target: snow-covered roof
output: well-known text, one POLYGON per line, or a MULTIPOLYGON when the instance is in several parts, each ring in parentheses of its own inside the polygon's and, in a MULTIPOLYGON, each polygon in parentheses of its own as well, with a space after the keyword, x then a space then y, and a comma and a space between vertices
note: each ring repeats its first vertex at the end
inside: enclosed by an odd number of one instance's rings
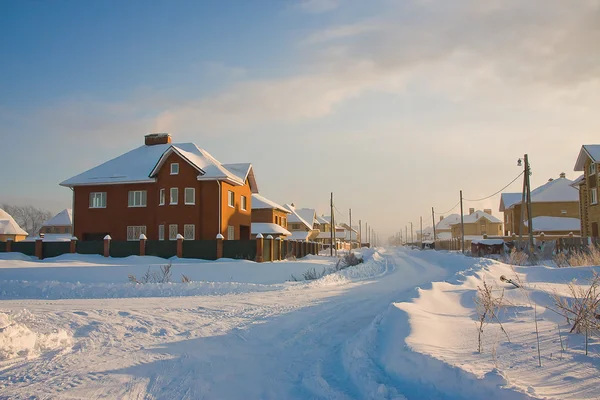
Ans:
MULTIPOLYGON (((532 218, 533 231, 536 232, 544 232, 544 233, 556 231, 579 231, 581 227, 580 221, 578 218, 560 217, 540 216, 532 218)), ((528 221, 525 221, 525 226, 528 226, 528 221)))
POLYGON ((571 186, 573 182, 569 179, 565 178, 559 178, 548 182, 532 191, 531 194, 531 202, 568 202, 572 201, 574 202, 579 201, 579 191, 571 186))
POLYGON ((288 216, 288 223, 300 223, 306 226, 307 228, 312 230, 316 219, 316 212, 314 209, 310 209, 306 208, 298 209, 294 206, 290 204, 285 204, 285 207, 290 211, 291 215, 288 216))
POLYGON ((522 199, 522 193, 502 193, 501 196, 499 211, 503 212, 507 209, 508 209, 512 206, 517 203, 520 203, 522 199))
POLYGON ((323 216, 317 216, 316 219, 320 224, 330 224, 330 220, 327 219, 323 216))
MULTIPOLYGON (((469 215, 465 215, 462 221, 466 224, 470 223, 474 223, 484 218, 493 223, 502 223, 502 221, 495 217, 491 215, 480 210, 479 210, 469 215)), ((456 225, 461 223, 460 218, 459 218, 458 222, 451 225, 456 225)))
POLYGON ((436 230, 450 230, 452 225, 460 222, 460 215, 458 214, 452 214, 446 217, 441 221, 436 224, 436 230))
POLYGON ((583 183, 585 182, 585 175, 582 175, 580 176, 574 180, 571 184, 572 187, 577 188, 583 183))
POLYGON ((450 232, 436 232, 437 239, 440 240, 447 240, 452 239, 452 233, 450 232))
POLYGON ((600 145, 595 145, 583 145, 578 156, 574 169, 574 171, 584 171, 585 163, 589 157, 595 163, 600 161, 600 145))
POLYGON ((273 223, 251 223, 251 234, 256 235, 260 233, 261 235, 274 234, 288 236, 292 235, 289 231, 277 224, 273 223))
MULTIPOLYGON (((73 237, 71 234, 43 234, 43 238, 41 238, 43 242, 70 242, 73 237)), ((40 239, 40 235, 35 237, 29 237, 23 241, 29 242, 34 241, 35 241, 40 239)))
POLYGON ((27 236, 29 234, 19 226, 13 218, 12 216, 7 213, 7 212, 0 208, 0 234, 7 235, 23 235, 27 236))
POLYGON ((252 196, 252 209, 275 209, 287 213, 291 213, 291 211, 284 207, 260 195, 261 194, 254 193, 252 196))
POLYGON ((306 241, 309 237, 311 234, 311 232, 299 231, 293 231, 290 236, 286 237, 287 240, 299 240, 306 241))
POLYGON ((72 209, 65 209, 50 219, 48 221, 44 222, 42 226, 72 226, 72 209))
POLYGON ((69 187, 87 185, 154 182, 156 174, 171 153, 175 153, 185 160, 198 171, 198 180, 225 180, 236 185, 244 185, 247 178, 253 193, 257 193, 258 189, 254 177, 251 164, 222 164, 205 150, 200 148, 193 143, 143 145, 91 169, 64 181, 60 185, 69 187))
POLYGON ((473 245, 474 244, 491 245, 502 245, 505 243, 503 239, 474 239, 476 240, 472 240, 473 245))
MULTIPOLYGON (((318 236, 316 237, 319 239, 330 239, 332 235, 332 232, 320 232, 318 236)), ((338 239, 340 239, 340 237, 339 233, 336 232, 335 234, 335 238, 338 239)))

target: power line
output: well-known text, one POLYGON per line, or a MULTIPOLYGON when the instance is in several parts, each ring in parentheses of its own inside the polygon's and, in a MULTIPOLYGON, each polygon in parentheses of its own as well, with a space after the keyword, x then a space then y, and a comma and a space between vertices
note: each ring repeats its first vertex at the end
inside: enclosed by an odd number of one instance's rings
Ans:
POLYGON ((490 198, 498 194, 507 188, 515 182, 518 178, 522 176, 524 172, 521 172, 518 176, 514 178, 511 182, 498 191, 491 195, 480 199, 474 200, 464 198, 462 199, 468 201, 473 202, 477 202, 485 200, 490 198))
POLYGON ((460 202, 460 201, 456 203, 450 210, 443 212, 439 213, 441 212, 435 212, 435 214, 440 215, 442 215, 447 214, 455 209, 459 206, 460 202))

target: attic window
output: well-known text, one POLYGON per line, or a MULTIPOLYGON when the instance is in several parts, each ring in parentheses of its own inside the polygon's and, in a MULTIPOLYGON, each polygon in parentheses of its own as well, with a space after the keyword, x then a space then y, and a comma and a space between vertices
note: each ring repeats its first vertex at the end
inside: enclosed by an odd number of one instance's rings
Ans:
POLYGON ((171 163, 170 166, 170 174, 173 175, 177 175, 179 172, 179 164, 177 163, 171 163))

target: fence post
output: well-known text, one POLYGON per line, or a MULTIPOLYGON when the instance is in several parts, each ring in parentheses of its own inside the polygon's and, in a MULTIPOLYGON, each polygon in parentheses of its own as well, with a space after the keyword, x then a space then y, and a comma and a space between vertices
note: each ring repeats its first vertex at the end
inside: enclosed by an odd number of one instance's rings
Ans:
POLYGON ((177 234, 176 238, 177 242, 177 257, 179 258, 183 258, 183 242, 184 238, 181 234, 177 234))
POLYGON ((269 261, 273 262, 274 252, 274 248, 273 250, 274 242, 273 237, 272 235, 268 235, 265 239, 269 241, 269 261))
POLYGON ((224 237, 223 235, 219 233, 216 237, 216 258, 219 259, 223 257, 223 243, 224 237))
POLYGON ((277 237, 275 240, 275 247, 276 245, 278 250, 277 254, 278 254, 277 260, 280 261, 282 260, 282 241, 281 237, 277 237))
POLYGON ((12 245, 13 239, 11 238, 7 238, 6 245, 6 252, 11 252, 12 250, 12 245))
POLYGON ((256 244, 257 248, 256 249, 256 262, 261 263, 263 262, 263 236, 260 232, 256 237, 256 244))
POLYGON ((72 254, 76 253, 76 245, 78 238, 73 236, 70 241, 70 253, 72 254))
POLYGON ((110 253, 110 245, 111 237, 110 235, 106 235, 104 238, 104 246, 103 253, 104 257, 109 257, 110 253))
POLYGON ((145 256, 146 252, 146 242, 147 238, 145 234, 140 234, 139 241, 139 255, 141 256, 145 256))
POLYGON ((44 259, 43 258, 43 240, 40 238, 36 238, 35 243, 35 256, 40 260, 44 259))

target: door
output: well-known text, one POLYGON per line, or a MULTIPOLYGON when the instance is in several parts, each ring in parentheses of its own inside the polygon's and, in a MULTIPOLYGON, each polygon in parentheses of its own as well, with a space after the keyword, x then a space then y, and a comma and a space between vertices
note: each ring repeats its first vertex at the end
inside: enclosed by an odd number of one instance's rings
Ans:
POLYGON ((251 231, 250 230, 250 226, 240 225, 240 240, 250 240, 250 235, 251 231))
POLYGON ((597 238, 599 236, 598 227, 598 223, 594 222, 596 223, 592 223, 592 237, 597 238))

